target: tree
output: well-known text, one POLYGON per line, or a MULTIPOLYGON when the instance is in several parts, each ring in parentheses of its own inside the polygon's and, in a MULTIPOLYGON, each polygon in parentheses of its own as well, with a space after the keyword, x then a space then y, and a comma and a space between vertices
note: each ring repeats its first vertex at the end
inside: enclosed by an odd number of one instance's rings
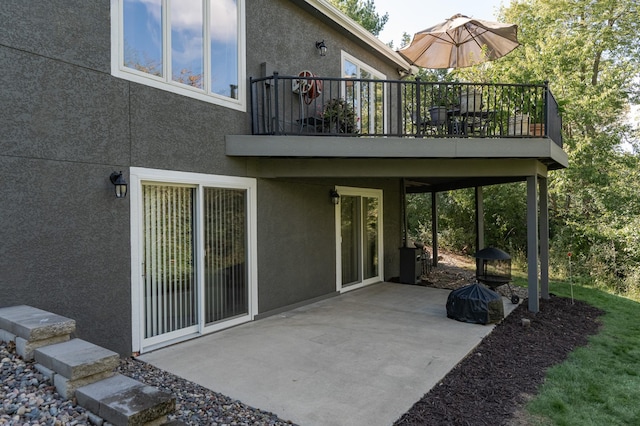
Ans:
MULTIPOLYGON (((640 192, 640 159, 637 153, 623 148, 623 143, 638 138, 625 118, 631 104, 638 101, 640 78, 640 4, 635 0, 513 0, 509 7, 502 9, 500 20, 518 24, 521 47, 499 60, 482 65, 482 69, 473 68, 453 71, 453 77, 472 80, 480 73, 490 81, 518 83, 540 83, 547 81, 560 106, 563 117, 564 150, 569 154, 569 168, 549 174, 549 193, 552 264, 555 272, 560 272, 567 263, 567 252, 573 252, 573 271, 589 276, 622 292, 638 291, 640 287, 640 192)), ((516 212, 522 200, 515 188, 500 184, 485 193, 487 241, 497 239, 511 229, 509 246, 523 247, 521 239, 526 237, 516 230, 523 225, 514 214, 493 217, 489 203, 498 199, 505 211, 516 212)))
POLYGON ((371 33, 376 36, 381 32, 389 17, 387 12, 381 16, 377 13, 373 0, 331 0, 331 3, 348 16, 360 24, 371 33))
POLYGON ((566 252, 573 251, 574 268, 603 282, 616 283, 617 288, 631 276, 640 277, 637 265, 640 249, 637 233, 629 224, 637 224, 640 217, 640 185, 637 178, 639 163, 637 155, 622 149, 620 144, 633 138, 630 126, 625 121, 626 113, 637 95, 640 78, 640 25, 637 19, 640 6, 633 0, 519 0, 503 10, 502 20, 519 24, 519 38, 523 46, 504 58, 489 65, 494 73, 511 82, 541 82, 547 80, 563 111, 564 148, 569 154, 570 167, 564 171, 552 173, 550 181, 551 231, 556 266, 566 262, 566 252))

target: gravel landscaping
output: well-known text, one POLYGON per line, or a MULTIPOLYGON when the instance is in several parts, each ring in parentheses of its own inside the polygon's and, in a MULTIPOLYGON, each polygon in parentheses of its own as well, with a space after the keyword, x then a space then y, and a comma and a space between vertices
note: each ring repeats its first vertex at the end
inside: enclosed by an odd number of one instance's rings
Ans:
MULTIPOLYGON (((61 398, 48 379, 36 370, 34 362, 26 362, 16 355, 14 344, 3 342, 0 345, 0 381, 2 385, 0 389, 0 425, 52 425, 69 426, 95 424, 100 420, 73 401, 61 398)), ((279 419, 276 415, 256 409, 141 362, 133 359, 122 359, 118 369, 120 373, 173 394, 176 398, 177 410, 168 418, 182 421, 190 425, 291 425, 292 423, 279 419)))

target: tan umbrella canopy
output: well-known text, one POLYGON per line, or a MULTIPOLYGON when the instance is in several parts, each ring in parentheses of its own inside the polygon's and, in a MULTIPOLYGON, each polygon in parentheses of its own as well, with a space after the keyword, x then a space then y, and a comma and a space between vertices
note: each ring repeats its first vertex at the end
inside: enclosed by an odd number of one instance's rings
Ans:
POLYGON ((496 59, 506 55, 520 45, 517 39, 517 25, 493 22, 470 18, 460 14, 456 14, 444 22, 416 33, 410 45, 398 52, 415 66, 438 69, 445 68, 461 68, 496 59), (487 47, 483 53, 483 46, 487 47))

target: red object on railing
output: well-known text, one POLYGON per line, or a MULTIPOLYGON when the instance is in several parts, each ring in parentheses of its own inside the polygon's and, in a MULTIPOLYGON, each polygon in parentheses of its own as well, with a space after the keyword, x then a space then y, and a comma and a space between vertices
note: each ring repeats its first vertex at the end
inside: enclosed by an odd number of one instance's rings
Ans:
POLYGON ((323 83, 318 77, 318 76, 307 70, 302 70, 298 75, 298 77, 302 77, 298 81, 298 89, 302 95, 305 103, 308 105, 316 98, 322 93, 323 83))

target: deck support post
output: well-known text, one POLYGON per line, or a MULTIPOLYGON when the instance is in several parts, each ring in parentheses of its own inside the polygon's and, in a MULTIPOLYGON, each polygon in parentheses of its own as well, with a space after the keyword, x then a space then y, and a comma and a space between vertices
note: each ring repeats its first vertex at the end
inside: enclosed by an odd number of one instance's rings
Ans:
POLYGON ((539 299, 538 262, 539 257, 538 254, 538 204, 537 189, 538 177, 535 175, 527 177, 527 238, 528 242, 527 246, 528 272, 528 310, 535 313, 539 311, 539 299))
POLYGON ((431 193, 432 200, 431 204, 432 212, 432 236, 433 266, 436 267, 438 266, 438 228, 437 205, 437 195, 436 191, 431 193))
MULTIPOLYGON (((475 252, 479 251, 485 247, 485 238, 484 215, 483 192, 483 187, 475 187, 475 199, 476 221, 476 243, 475 252)), ((476 259, 476 271, 480 261, 479 259, 476 259)))

